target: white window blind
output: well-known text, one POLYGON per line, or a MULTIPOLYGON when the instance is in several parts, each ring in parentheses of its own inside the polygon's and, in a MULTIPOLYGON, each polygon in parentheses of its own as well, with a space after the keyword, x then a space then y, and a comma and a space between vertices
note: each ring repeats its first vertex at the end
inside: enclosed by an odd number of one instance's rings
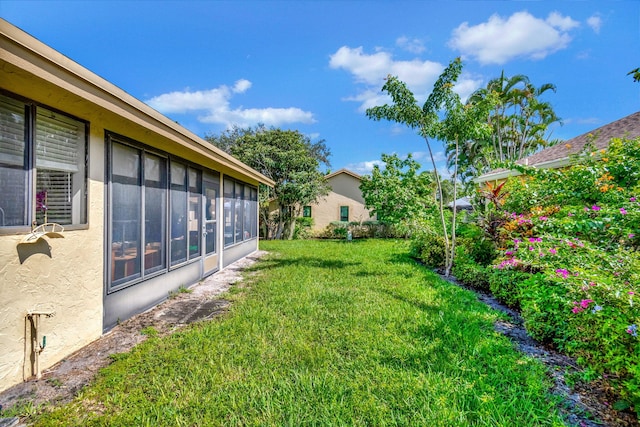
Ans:
POLYGON ((23 167, 25 156, 25 104, 0 95, 0 163, 7 165, 18 166, 23 167))
POLYGON ((84 138, 84 126, 80 123, 42 108, 38 108, 36 122, 36 167, 47 169, 70 172, 78 172, 78 153, 84 153, 80 145, 84 138))
POLYGON ((71 174, 67 172, 51 171, 44 171, 38 170, 37 175, 37 187, 39 191, 37 195, 36 214, 39 223, 50 222, 55 222, 61 224, 72 224, 72 187, 71 174), (42 209, 43 205, 47 209, 42 209))

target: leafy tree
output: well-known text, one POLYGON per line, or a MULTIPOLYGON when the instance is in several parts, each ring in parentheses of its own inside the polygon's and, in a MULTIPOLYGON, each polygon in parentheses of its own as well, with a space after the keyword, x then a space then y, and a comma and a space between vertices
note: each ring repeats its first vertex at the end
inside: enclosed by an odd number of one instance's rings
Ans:
POLYGON ((396 155, 382 154, 381 158, 384 163, 384 168, 375 165, 370 176, 366 175, 362 177, 360 188, 364 199, 366 208, 371 209, 380 222, 396 225, 423 218, 429 210, 435 206, 435 200, 432 196, 432 178, 429 172, 418 172, 422 166, 410 156, 403 160, 396 155))
POLYGON ((637 68, 632 70, 626 75, 632 75, 633 77, 634 82, 640 82, 640 68, 637 68))
MULTIPOLYGON (((417 131, 426 143, 434 171, 437 170, 430 139, 439 139, 445 142, 448 152, 452 147, 455 154, 453 182, 454 184, 453 199, 456 199, 457 161, 460 141, 487 136, 480 119, 484 110, 478 107, 491 104, 487 101, 466 105, 462 104, 458 95, 452 90, 462 70, 461 58, 455 58, 438 78, 430 95, 422 107, 419 106, 413 93, 407 88, 406 84, 393 75, 388 77, 382 89, 390 95, 393 104, 374 107, 366 111, 367 116, 375 120, 384 119, 404 124, 417 131)), ((449 275, 453 262, 455 251, 455 203, 453 207, 453 217, 451 227, 451 238, 446 224, 442 181, 437 173, 434 173, 436 183, 439 214, 445 249, 445 276, 449 275)))
POLYGON ((262 124, 252 128, 234 128, 225 132, 219 136, 211 135, 205 136, 207 140, 274 181, 276 185, 271 189, 261 188, 261 217, 265 236, 270 239, 292 239, 295 228, 295 219, 301 215, 302 207, 316 201, 329 193, 329 188, 319 168, 321 164, 329 165, 330 151, 323 141, 312 143, 309 138, 295 130, 267 129, 262 124), (277 205, 277 214, 270 214, 270 204, 277 205))
POLYGON ((484 138, 472 138, 461 142, 458 161, 463 174, 462 179, 468 179, 492 168, 497 162, 516 161, 546 147, 553 145, 559 141, 550 139, 549 126, 561 120, 555 113, 550 103, 541 100, 541 95, 550 90, 555 92, 556 87, 548 82, 536 88, 524 74, 506 78, 503 71, 500 77, 490 80, 486 87, 476 91, 469 98, 468 105, 479 104, 494 105, 486 114, 485 120, 492 126, 493 131, 484 138))

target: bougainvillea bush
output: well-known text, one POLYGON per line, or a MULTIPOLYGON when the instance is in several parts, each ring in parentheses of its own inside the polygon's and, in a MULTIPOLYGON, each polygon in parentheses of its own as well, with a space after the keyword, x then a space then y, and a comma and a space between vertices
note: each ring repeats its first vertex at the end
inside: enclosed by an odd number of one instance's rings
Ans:
MULTIPOLYGON (((572 167, 554 170, 540 170, 518 167, 522 175, 510 178, 504 188, 507 194, 501 207, 506 218, 495 240, 501 252, 493 267, 499 274, 527 273, 530 277, 509 290, 511 299, 516 299, 531 335, 577 357, 581 363, 598 372, 617 378, 627 405, 640 409, 640 138, 632 140, 613 139, 607 151, 586 151, 575 158, 572 167)), ((500 281, 496 286, 494 293, 500 293, 500 281)))

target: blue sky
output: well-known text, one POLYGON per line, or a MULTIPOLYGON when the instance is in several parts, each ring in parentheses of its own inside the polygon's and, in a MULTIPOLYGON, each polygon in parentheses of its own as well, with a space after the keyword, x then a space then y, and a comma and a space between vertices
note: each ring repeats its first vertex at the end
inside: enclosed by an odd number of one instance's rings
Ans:
MULTIPOLYGON (((461 56, 465 67, 457 89, 464 97, 504 71, 507 76, 526 74, 536 86, 553 82, 558 92, 544 94, 565 124, 553 130, 552 138, 568 139, 640 110, 640 86, 627 73, 640 65, 640 1, 184 1, 0 1, 0 16, 201 136, 220 133, 230 126, 266 125, 299 130, 315 141, 323 138, 331 151, 331 171, 346 167, 360 174, 368 173, 383 153, 411 154, 430 170, 424 141, 411 130, 393 123, 372 121, 364 115, 365 108, 387 102, 380 90, 388 73, 399 76, 423 102, 439 74, 454 57, 461 56)), ((444 166, 441 144, 434 144, 441 171, 444 166)))

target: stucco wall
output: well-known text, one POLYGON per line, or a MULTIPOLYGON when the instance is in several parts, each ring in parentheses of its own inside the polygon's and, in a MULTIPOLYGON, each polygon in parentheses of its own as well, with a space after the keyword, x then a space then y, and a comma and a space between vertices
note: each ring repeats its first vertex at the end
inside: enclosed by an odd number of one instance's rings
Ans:
POLYGON ((359 188, 360 180, 353 176, 346 173, 340 173, 327 180, 332 189, 329 195, 319 201, 318 203, 311 205, 313 222, 313 231, 321 231, 325 228, 332 222, 340 220, 340 206, 349 206, 349 221, 365 221, 376 219, 371 217, 369 211, 365 209, 363 196, 359 188))
MULTIPOLYGON (((271 180, 212 146, 141 102, 0 18, 0 88, 15 98, 38 104, 89 123, 87 183, 87 224, 65 227, 64 238, 52 239, 44 238, 33 244, 20 244, 28 233, 28 226, 18 229, 0 228, 0 391, 32 376, 31 349, 31 328, 26 313, 37 310, 55 312, 54 317, 41 319, 39 335, 47 335, 47 346, 39 356, 40 368, 44 370, 100 336, 104 327, 105 277, 104 261, 105 235, 105 132, 109 131, 175 156, 256 186, 261 182, 272 184, 271 180)), ((193 263, 187 268, 181 267, 166 275, 173 279, 186 272, 189 280, 195 281, 202 275, 200 264, 193 263)), ((166 288, 192 284, 167 279, 160 290, 166 295, 166 288)), ((131 312, 141 310, 140 299, 134 296, 125 302, 133 307, 131 312)), ((245 252, 256 249, 257 239, 245 246, 245 252)), ((220 220, 218 234, 222 236, 220 220)))

